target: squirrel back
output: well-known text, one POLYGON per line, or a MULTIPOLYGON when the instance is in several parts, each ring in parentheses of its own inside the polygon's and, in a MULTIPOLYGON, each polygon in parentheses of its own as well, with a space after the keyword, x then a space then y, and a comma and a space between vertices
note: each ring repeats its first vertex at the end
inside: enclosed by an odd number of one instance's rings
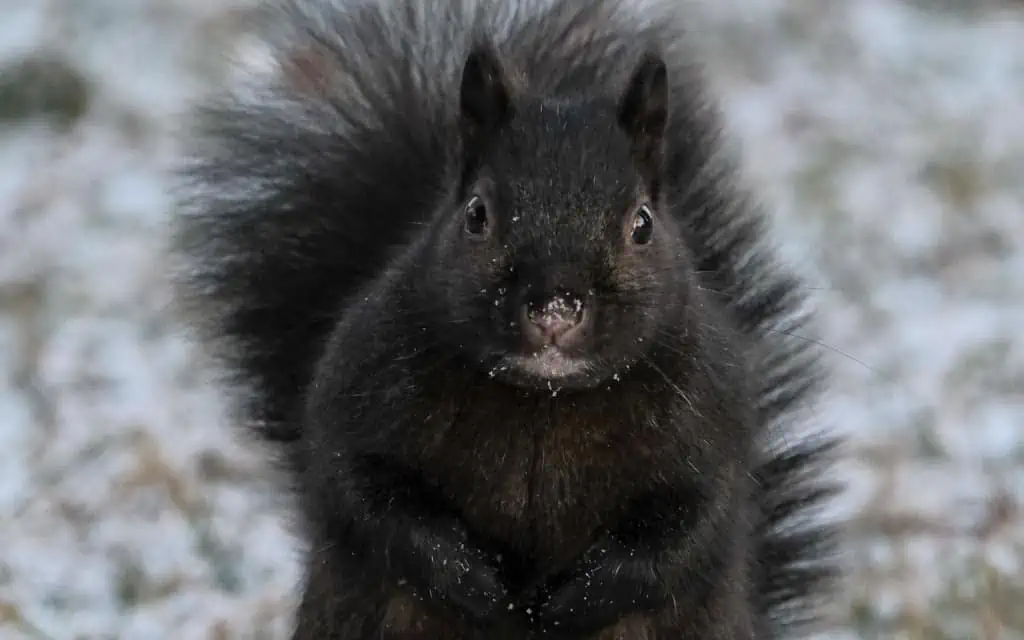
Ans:
MULTIPOLYGON (((764 212, 742 185, 720 138, 720 121, 687 41, 682 3, 669 0, 288 0, 266 5, 262 33, 224 92, 202 104, 179 187, 182 207, 176 234, 177 254, 184 259, 177 290, 200 334, 243 390, 243 412, 261 438, 287 449, 293 472, 301 476, 309 464, 308 405, 343 316, 386 288, 381 282, 424 267, 403 286, 451 280, 449 290, 463 286, 456 268, 428 264, 444 219, 475 152, 487 157, 490 143, 473 146, 466 141, 495 129, 513 95, 537 97, 536 128, 519 131, 544 149, 544 138, 596 142, 606 132, 574 118, 547 120, 543 112, 582 103, 618 104, 647 60, 653 60, 637 93, 644 109, 628 153, 641 174, 671 176, 646 183, 670 212, 679 244, 673 255, 685 254, 687 299, 685 316, 694 328, 714 321, 726 325, 744 385, 749 385, 753 456, 751 461, 750 597, 759 623, 756 637, 783 638, 814 621, 836 575, 833 530, 814 515, 836 489, 825 475, 836 441, 826 433, 799 430, 825 378, 810 342, 793 335, 808 323, 802 281, 779 264, 770 245, 764 212), (474 65, 477 93, 467 92, 467 69, 474 65), (661 125, 665 142, 644 138, 661 125), (644 94, 665 83, 665 94, 644 94)), ((592 191, 576 201, 606 206, 619 175, 584 153, 582 162, 559 162, 549 184, 592 191)), ((499 160, 518 170, 539 159, 508 152, 499 160)), ((550 146, 570 160, 573 145, 550 146)), ((543 209, 547 197, 533 194, 531 202, 543 209)), ((575 252, 548 242, 548 252, 575 252)), ((453 301, 439 292, 436 305, 453 301)), ((432 300, 412 298, 426 309, 432 300)))

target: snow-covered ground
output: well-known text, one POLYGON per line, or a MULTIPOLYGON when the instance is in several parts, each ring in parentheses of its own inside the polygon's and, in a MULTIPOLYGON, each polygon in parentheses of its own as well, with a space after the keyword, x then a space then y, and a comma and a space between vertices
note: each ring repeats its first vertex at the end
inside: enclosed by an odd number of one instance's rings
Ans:
MULTIPOLYGON (((823 414, 852 437, 849 507, 859 513, 851 540, 850 637, 985 640, 1024 637, 1024 517, 1024 4, 1011 0, 699 0, 705 22, 698 27, 752 175, 778 210, 779 238, 818 281, 826 353, 835 370, 835 391, 823 414)), ((233 436, 217 394, 204 378, 194 354, 166 319, 162 227, 168 212, 161 171, 174 151, 171 133, 184 100, 222 73, 216 58, 242 22, 238 11, 222 0, 0 0, 0 452, 0 636, 7 638, 284 638, 289 624, 297 575, 296 545, 260 454, 233 436)))

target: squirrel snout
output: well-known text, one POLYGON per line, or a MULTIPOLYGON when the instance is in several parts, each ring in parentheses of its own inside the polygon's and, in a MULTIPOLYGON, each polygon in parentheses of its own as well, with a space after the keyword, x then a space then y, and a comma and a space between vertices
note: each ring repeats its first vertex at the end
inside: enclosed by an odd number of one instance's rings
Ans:
POLYGON ((550 345, 561 347, 567 347, 578 341, 588 320, 589 311, 582 298, 571 295, 559 295, 545 299, 528 301, 521 308, 523 332, 528 342, 535 347, 542 347, 550 345))

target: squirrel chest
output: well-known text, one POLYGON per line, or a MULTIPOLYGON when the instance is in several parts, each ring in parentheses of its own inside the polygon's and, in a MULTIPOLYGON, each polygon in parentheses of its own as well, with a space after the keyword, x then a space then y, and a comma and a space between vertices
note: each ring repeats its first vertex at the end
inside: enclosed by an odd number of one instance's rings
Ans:
POLYGON ((614 522, 633 497, 650 485, 659 468, 665 468, 673 448, 658 435, 660 422, 649 410, 633 404, 613 386, 581 392, 525 392, 482 381, 457 394, 445 389, 449 402, 422 408, 400 455, 440 491, 471 529, 522 556, 545 562, 586 548, 597 530, 614 522))

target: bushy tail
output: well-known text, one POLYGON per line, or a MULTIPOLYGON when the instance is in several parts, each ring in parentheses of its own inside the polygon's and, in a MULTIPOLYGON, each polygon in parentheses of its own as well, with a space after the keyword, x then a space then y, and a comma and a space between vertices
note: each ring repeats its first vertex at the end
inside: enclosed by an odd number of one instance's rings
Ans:
POLYGON ((759 599, 760 617, 770 626, 765 631, 767 638, 798 638, 798 632, 811 630, 821 619, 822 612, 830 607, 836 595, 837 582, 841 575, 836 559, 838 528, 828 523, 820 508, 838 492, 838 486, 823 479, 824 462, 832 456, 835 442, 825 440, 791 447, 764 464, 756 475, 760 485, 755 497, 763 515, 757 530, 754 556, 757 561, 754 587, 759 599))
POLYGON ((760 459, 755 470, 754 504, 758 511, 752 554, 754 566, 753 590, 758 600, 758 618, 768 626, 758 636, 777 640, 791 638, 819 621, 824 610, 834 599, 842 572, 837 553, 842 524, 825 512, 842 488, 832 469, 843 441, 825 425, 815 426, 817 417, 812 414, 829 379, 827 368, 821 366, 821 345, 806 333, 813 332, 805 282, 779 261, 766 212, 747 194, 732 154, 722 153, 707 160, 704 180, 693 184, 686 209, 693 212, 688 229, 704 289, 720 293, 737 326, 750 337, 752 374, 758 383, 758 420, 761 428, 760 459), (736 189, 721 189, 722 184, 732 184, 736 189))
MULTIPOLYGON (((405 21, 423 20, 420 13, 389 8, 382 1, 348 9, 364 13, 340 19, 330 11, 343 11, 330 2, 281 2, 269 4, 257 43, 244 51, 226 88, 198 104, 183 142, 187 157, 177 173, 173 244, 177 298, 202 341, 213 352, 243 399, 242 414, 263 438, 277 442, 296 441, 303 393, 342 303, 382 269, 436 203, 448 168, 441 96, 416 95, 423 88, 407 81, 424 65, 441 63, 411 58, 394 32, 403 33, 405 21)), ((439 33, 437 51, 447 50, 439 33)))

